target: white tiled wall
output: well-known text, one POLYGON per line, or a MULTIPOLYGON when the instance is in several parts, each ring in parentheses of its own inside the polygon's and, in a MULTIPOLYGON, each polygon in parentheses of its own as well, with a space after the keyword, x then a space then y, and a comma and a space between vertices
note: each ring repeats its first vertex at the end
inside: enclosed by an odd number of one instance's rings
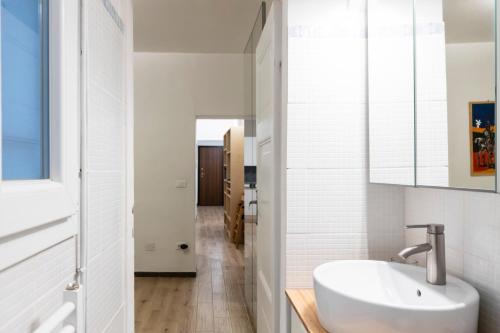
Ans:
MULTIPOLYGON (((481 293, 480 333, 500 333, 500 195, 448 190, 403 188, 392 186, 368 184, 366 121, 366 78, 359 72, 366 70, 364 36, 355 27, 363 24, 357 7, 345 5, 345 1, 289 0, 289 32, 288 36, 289 72, 287 190, 286 287, 312 287, 312 270, 323 262, 345 259, 388 259, 405 246, 425 241, 425 230, 410 230, 405 234, 403 224, 442 223, 446 225, 447 263, 448 271, 472 283, 481 293)), ((424 264, 425 258, 419 257, 420 264, 424 264)))
POLYGON ((448 138, 448 115, 446 71, 446 55, 445 32, 443 18, 443 6, 442 1, 428 0, 420 0, 419 7, 415 12, 417 23, 415 66, 416 76, 416 140, 417 184, 422 185, 447 187, 449 183, 448 138))
POLYGON ((5 270, 0 272, 0 333, 31 332, 45 320, 59 307, 63 304, 63 292, 67 284, 73 281, 75 269, 75 239, 71 238, 5 270))
MULTIPOLYGON (((479 329, 479 333, 500 333, 500 195, 488 193, 430 189, 417 189, 407 188, 405 192, 405 220, 406 224, 438 223, 445 224, 446 258, 448 272, 466 280, 477 288, 481 296, 479 329)), ((409 230, 406 234, 406 244, 410 245, 425 242, 425 230, 409 230)), ((425 258, 419 256, 419 263, 425 263, 425 258)))
POLYGON ((289 0, 288 72, 287 177, 287 260, 286 267, 287 287, 310 287, 312 283, 312 272, 315 267, 325 262, 343 259, 388 259, 403 247, 403 189, 396 187, 368 184, 367 151, 367 96, 365 10, 363 1, 352 2, 346 6, 344 1, 300 0, 289 0))
POLYGON ((413 1, 409 0, 392 1, 388 0, 368 2, 368 59, 369 111, 370 119, 369 123, 370 141, 370 178, 373 183, 414 185, 414 78, 413 71, 408 69, 413 68, 413 1))

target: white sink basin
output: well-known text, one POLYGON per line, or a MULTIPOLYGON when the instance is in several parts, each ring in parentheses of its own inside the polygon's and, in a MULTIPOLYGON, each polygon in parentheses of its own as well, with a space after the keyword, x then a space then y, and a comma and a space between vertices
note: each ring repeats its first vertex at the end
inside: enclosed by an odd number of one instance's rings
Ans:
POLYGON ((467 283, 448 274, 446 286, 437 286, 426 283, 426 268, 394 263, 358 260, 360 261, 343 261, 328 263, 317 267, 314 272, 314 286, 319 318, 325 329, 332 333, 449 333, 477 333, 479 298, 477 291, 467 283))

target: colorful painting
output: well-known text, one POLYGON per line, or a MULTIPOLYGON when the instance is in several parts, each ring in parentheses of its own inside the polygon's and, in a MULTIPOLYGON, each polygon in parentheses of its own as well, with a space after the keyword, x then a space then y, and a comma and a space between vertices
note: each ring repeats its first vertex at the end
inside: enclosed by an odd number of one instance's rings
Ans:
POLYGON ((495 102, 488 101, 484 102, 469 102, 469 123, 471 162, 471 176, 488 176, 495 175, 495 136, 496 132, 495 113, 495 102))

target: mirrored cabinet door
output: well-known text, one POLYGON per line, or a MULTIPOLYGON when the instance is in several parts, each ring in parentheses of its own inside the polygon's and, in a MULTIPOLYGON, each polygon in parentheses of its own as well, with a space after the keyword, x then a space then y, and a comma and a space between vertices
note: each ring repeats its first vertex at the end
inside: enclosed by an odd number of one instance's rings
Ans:
POLYGON ((416 177, 418 186, 432 186, 495 191, 495 137, 496 133, 495 114, 495 58, 495 0, 472 1, 468 0, 415 0, 415 52, 416 122, 416 177))
POLYGON ((377 1, 368 1, 368 42, 369 120, 370 178, 371 183, 415 185, 414 136, 414 99, 413 6, 413 0, 379 0, 377 1))
POLYGON ((379 0, 368 2, 368 41, 370 182, 377 183, 490 191, 497 191, 496 156, 496 48, 495 0, 379 0))

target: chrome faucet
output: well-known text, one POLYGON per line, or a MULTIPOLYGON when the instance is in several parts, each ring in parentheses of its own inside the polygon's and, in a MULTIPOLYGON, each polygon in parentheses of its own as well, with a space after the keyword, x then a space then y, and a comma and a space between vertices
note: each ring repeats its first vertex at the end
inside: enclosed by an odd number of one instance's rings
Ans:
POLYGON ((445 243, 444 232, 444 225, 440 224, 430 224, 426 225, 410 225, 406 226, 407 229, 420 228, 427 228, 427 243, 416 245, 402 250, 398 255, 405 260, 412 255, 419 253, 426 252, 427 282, 434 285, 445 285, 446 283, 445 243))

